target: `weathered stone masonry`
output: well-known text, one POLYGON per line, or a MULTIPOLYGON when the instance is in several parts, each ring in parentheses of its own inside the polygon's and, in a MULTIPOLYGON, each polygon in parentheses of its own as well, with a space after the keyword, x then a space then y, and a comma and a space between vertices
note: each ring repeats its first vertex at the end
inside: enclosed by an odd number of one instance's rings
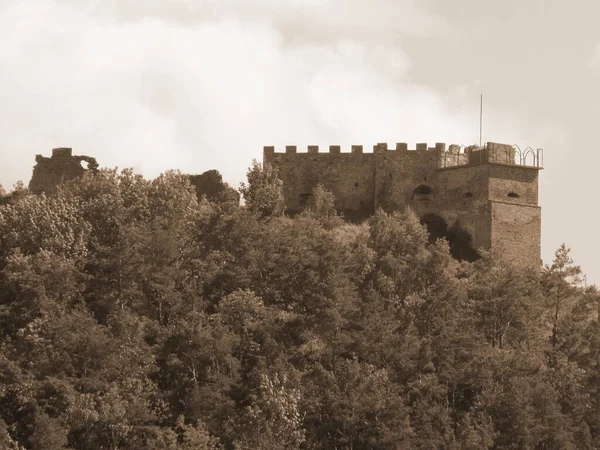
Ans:
MULTIPOLYGON (((33 174, 29 184, 29 190, 35 194, 45 193, 50 194, 56 192, 58 185, 63 184, 80 176, 87 171, 98 172, 98 164, 95 158, 81 155, 72 155, 72 148, 53 148, 51 157, 45 157, 41 155, 36 155, 36 164, 33 170, 33 174)), ((239 194, 222 180, 220 173, 215 170, 210 170, 201 174, 193 175, 188 175, 190 182, 194 186, 199 200, 205 195, 209 200, 214 201, 222 200, 227 197, 233 200, 239 199, 239 194)))
POLYGON ((494 249, 515 262, 528 267, 540 267, 541 210, 538 204, 538 175, 541 168, 541 150, 526 149, 523 153, 518 147, 488 142, 483 148, 475 146, 464 148, 452 145, 447 151, 445 144, 439 143, 430 148, 425 144, 417 144, 416 150, 408 150, 407 144, 397 144, 396 150, 388 149, 386 144, 375 144, 372 153, 363 153, 363 146, 352 146, 350 153, 341 152, 340 146, 330 146, 329 152, 320 152, 317 146, 309 146, 307 154, 298 152, 295 146, 287 146, 285 153, 279 153, 271 146, 264 147, 263 162, 277 168, 283 181, 284 196, 288 212, 295 213, 302 210, 313 188, 319 183, 335 194, 337 207, 349 220, 361 220, 371 215, 380 207, 387 211, 402 210, 409 205, 428 226, 432 234, 447 235, 450 229, 467 237, 472 248, 494 249))
POLYGON ((36 164, 34 167, 32 178, 29 184, 29 190, 35 194, 55 192, 57 186, 80 176, 87 170, 95 171, 99 168, 95 158, 84 156, 72 155, 72 148, 54 148, 50 158, 40 155, 36 155, 36 164), (88 166, 85 168, 82 162, 88 166))
MULTIPOLYGON (((526 149, 523 153, 518 147, 488 142, 482 149, 475 146, 464 148, 452 145, 446 150, 445 144, 437 144, 431 148, 424 144, 417 144, 416 150, 408 150, 407 144, 397 144, 396 150, 388 149, 386 144, 377 144, 371 153, 364 153, 362 146, 352 146, 350 153, 342 152, 340 146, 330 146, 329 151, 322 154, 316 146, 310 146, 307 153, 299 153, 294 145, 286 147, 285 153, 276 153, 273 147, 264 147, 264 162, 277 168, 283 181, 284 195, 287 208, 292 213, 302 211, 313 189, 319 182, 336 195, 336 208, 351 220, 361 220, 371 215, 380 207, 387 211, 402 210, 409 205, 428 227, 432 235, 448 237, 454 255, 468 259, 473 256, 472 249, 495 249, 509 259, 528 267, 540 267, 541 210, 538 204, 538 177, 541 166, 541 150, 526 149), (455 244, 465 242, 469 245, 467 250, 455 244)), ((34 193, 53 193, 57 186, 82 175, 86 170, 95 171, 99 168, 96 160, 92 157, 72 155, 71 148, 54 148, 50 158, 37 155, 29 190, 34 193)), ((199 196, 210 193, 215 189, 204 186, 216 177, 199 176, 190 176, 199 196)))

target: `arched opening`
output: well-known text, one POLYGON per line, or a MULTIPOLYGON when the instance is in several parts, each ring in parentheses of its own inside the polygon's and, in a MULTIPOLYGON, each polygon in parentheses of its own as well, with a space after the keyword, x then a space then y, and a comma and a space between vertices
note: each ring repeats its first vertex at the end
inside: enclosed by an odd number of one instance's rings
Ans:
POLYGON ((451 256, 460 261, 465 261, 473 262, 480 258, 480 256, 472 246, 472 236, 468 231, 461 227, 457 221, 448 230, 446 237, 449 244, 451 256))
POLYGON ((425 201, 431 200, 433 197, 433 190, 430 186, 426 185, 423 184, 418 186, 414 190, 411 197, 412 200, 425 201))
POLYGON ((423 225, 425 225, 429 234, 429 242, 433 243, 437 240, 443 238, 447 240, 452 257, 458 260, 474 261, 480 258, 479 254, 472 246, 472 236, 468 231, 461 227, 457 221, 449 228, 446 221, 443 217, 433 213, 427 213, 420 220, 423 225))
POLYGON ((434 242, 438 239, 446 237, 448 227, 445 219, 438 215, 433 213, 429 213, 424 215, 421 219, 421 223, 426 226, 427 230, 429 234, 429 238, 430 242, 434 242))
POLYGON ((517 193, 513 192, 509 192, 508 195, 509 198, 520 198, 520 195, 517 193))
POLYGON ((467 192, 463 194, 463 197, 466 198, 471 198, 473 197, 473 193, 471 192, 467 192))

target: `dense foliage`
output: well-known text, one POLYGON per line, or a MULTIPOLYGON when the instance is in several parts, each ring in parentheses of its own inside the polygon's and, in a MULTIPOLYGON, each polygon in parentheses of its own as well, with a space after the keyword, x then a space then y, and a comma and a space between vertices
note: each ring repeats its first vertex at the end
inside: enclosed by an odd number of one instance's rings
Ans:
POLYGON ((61 187, 55 196, 14 195, 0 206, 0 448, 41 450, 74 449, 587 449, 600 448, 600 345, 598 292, 578 287, 580 272, 563 245, 551 265, 536 274, 521 270, 491 253, 472 264, 451 259, 446 241, 429 242, 427 232, 411 211, 388 214, 381 211, 361 226, 346 223, 334 212, 332 195, 318 186, 305 212, 293 218, 284 216, 280 181, 271 170, 254 163, 240 192, 247 198, 244 207, 232 195, 198 199, 187 177, 171 171, 149 181, 129 170, 90 174, 61 187))

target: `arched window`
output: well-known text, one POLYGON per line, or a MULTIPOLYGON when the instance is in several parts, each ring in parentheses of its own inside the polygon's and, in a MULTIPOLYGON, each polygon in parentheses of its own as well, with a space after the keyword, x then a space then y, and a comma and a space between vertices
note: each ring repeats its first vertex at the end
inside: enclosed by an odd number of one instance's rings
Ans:
POLYGON ((433 197, 433 190, 430 186, 426 185, 420 185, 413 191, 411 199, 414 200, 424 201, 431 200, 433 197))

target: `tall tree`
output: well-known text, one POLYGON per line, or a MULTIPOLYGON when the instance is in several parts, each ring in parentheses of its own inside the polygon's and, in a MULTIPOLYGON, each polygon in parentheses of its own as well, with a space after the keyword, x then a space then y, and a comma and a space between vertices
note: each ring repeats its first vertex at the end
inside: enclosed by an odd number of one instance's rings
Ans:
POLYGON ((491 345, 495 347, 503 348, 507 345, 517 346, 528 342, 536 336, 536 329, 540 327, 536 320, 540 312, 539 301, 538 281, 533 273, 526 272, 506 261, 499 255, 493 252, 483 252, 482 258, 473 264, 468 290, 468 294, 477 318, 476 324, 491 345))
POLYGON ((570 249, 563 243, 556 251, 551 265, 545 267, 542 276, 542 286, 546 301, 550 314, 550 320, 552 329, 550 341, 553 347, 557 347, 559 340, 559 324, 562 317, 572 306, 574 297, 577 292, 577 286, 581 281, 580 275, 582 274, 580 266, 575 265, 570 255, 570 249))
POLYGON ((277 173, 276 169, 267 164, 263 165, 253 159, 252 165, 247 173, 247 183, 242 182, 239 189, 244 198, 247 208, 257 214, 261 218, 281 215, 285 209, 283 193, 283 184, 277 173))

